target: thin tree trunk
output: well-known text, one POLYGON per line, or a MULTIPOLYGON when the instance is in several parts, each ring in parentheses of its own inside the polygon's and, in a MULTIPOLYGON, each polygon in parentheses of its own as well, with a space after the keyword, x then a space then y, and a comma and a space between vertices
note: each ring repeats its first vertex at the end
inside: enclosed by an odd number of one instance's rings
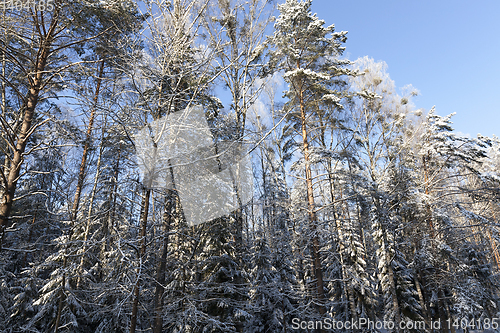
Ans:
MULTIPOLYGON (((335 206, 333 204, 335 201, 335 189, 334 182, 332 176, 332 168, 331 159, 329 159, 327 164, 328 168, 328 177, 330 188, 330 200, 332 205, 333 219, 335 225, 335 229, 337 233, 339 241, 339 254, 341 269, 342 284, 341 293, 341 300, 351 303, 348 294, 347 279, 346 279, 344 259, 343 257, 344 249, 344 239, 342 231, 341 221, 339 215, 335 210, 335 206)), ((334 243, 332 236, 332 244, 334 243)), ((342 198, 342 191, 341 193, 341 200, 342 198)))
POLYGON ((443 291, 440 287, 437 294, 438 296, 438 317, 440 318, 441 322, 441 332, 445 333, 449 332, 448 328, 446 324, 447 315, 446 310, 446 301, 445 296, 443 291))
POLYGON ((286 330, 287 326, 286 315, 286 311, 284 302, 282 302, 282 309, 281 309, 283 314, 282 323, 283 329, 283 333, 286 333, 287 329, 286 330))
MULTIPOLYGON (((449 304, 446 301, 445 303, 445 307, 447 318, 449 318, 453 323, 453 317, 450 310, 449 304)), ((453 325, 450 325, 450 329, 451 333, 456 333, 456 331, 453 325)), ((446 328, 448 326, 445 321, 443 324, 445 327, 446 328)))
POLYGON ((146 251, 146 232, 150 197, 151 193, 151 189, 144 189, 144 193, 142 205, 141 218, 140 220, 141 224, 141 228, 139 236, 141 245, 139 253, 140 264, 137 273, 137 277, 136 282, 134 286, 134 297, 131 318, 130 329, 129 333, 135 333, 136 329, 137 322, 138 306, 140 290, 140 278, 142 266, 145 258, 144 258, 146 251))
MULTIPOLYGON (((64 295, 63 291, 60 291, 59 299, 58 304, 58 309, 56 317, 54 333, 56 333, 58 332, 60 320, 62 312, 64 295)), ((62 288, 64 288, 65 282, 65 276, 63 276, 62 284, 63 282, 62 288)))
MULTIPOLYGON (((367 261, 366 260, 366 244, 364 232, 364 229, 362 225, 361 211, 360 209, 361 203, 360 203, 358 195, 356 195, 356 199, 357 221, 358 232, 362 242, 361 242, 363 249, 363 260, 367 261)), ((354 173, 350 159, 347 160, 350 176, 351 177, 349 177, 352 188, 355 193, 360 193, 357 188, 352 176, 354 173)), ((351 225, 352 227, 352 222, 351 225)))
MULTIPOLYGON (((31 224, 29 228, 28 243, 29 244, 31 243, 33 232, 34 225, 36 220, 36 211, 35 213, 32 220, 31 224)), ((27 253, 26 251, 23 257, 23 267, 27 266, 26 265, 28 251, 27 253)))
POLYGON ((419 298, 419 303, 422 309, 425 321, 427 326, 430 327, 429 316, 425 302, 424 295, 421 287, 420 280, 420 274, 417 274, 417 277, 414 278, 414 282, 416 287, 419 298))
POLYGON ((92 108, 87 129, 86 137, 81 161, 80 166, 76 190, 72 207, 72 221, 76 221, 81 194, 83 187, 86 167, 87 161, 92 135, 94 121, 97 108, 98 101, 100 90, 102 80, 104 71, 104 61, 105 60, 101 59, 98 71, 98 75, 96 81, 96 87, 93 102, 92 108))
MULTIPOLYGON (((487 227, 487 232, 491 248, 493 254, 492 256, 494 260, 497 271, 499 270, 500 266, 500 255, 495 241, 492 236, 491 230, 487 227)), ((490 201, 489 205, 490 211, 493 217, 493 221, 496 225, 497 221, 495 211, 494 211, 492 203, 490 201)))
POLYGON ((94 202, 97 190, 98 183, 100 175, 102 156, 104 148, 103 143, 104 136, 106 124, 104 120, 104 124, 102 129, 101 140, 98 158, 96 168, 96 174, 95 174, 93 187, 91 192, 91 196, 89 204, 86 222, 84 233, 83 245, 82 254, 80 259, 79 272, 80 274, 77 278, 76 289, 79 289, 81 281, 81 276, 83 269, 85 258, 85 253, 88 248, 87 242, 90 229, 93 207, 94 202))
MULTIPOLYGON (((341 254, 343 278, 346 283, 345 284, 346 292, 348 297, 349 305, 351 313, 351 319, 357 322, 358 318, 356 307, 356 305, 353 288, 349 287, 347 283, 349 278, 345 271, 345 266, 343 258, 345 251, 342 250, 341 254)), ((354 233, 354 229, 352 225, 352 222, 349 211, 347 207, 345 202, 341 202, 342 209, 343 213, 343 217, 347 222, 352 233, 354 233)), ((343 190, 340 186, 340 199, 343 200, 343 190)), ((350 246, 353 247, 352 240, 350 240, 350 246)), ((339 235, 342 231, 339 226, 339 235)), ((343 238, 341 241, 344 242, 343 238)))
MULTIPOLYGON (((230 81, 233 85, 231 88, 232 98, 236 116, 236 138, 240 144, 242 142, 245 128, 246 114, 246 104, 245 93, 241 94, 240 81, 241 74, 239 70, 238 60, 239 54, 237 36, 237 27, 233 21, 226 25, 227 31, 228 38, 229 36, 231 52, 230 81)), ((234 219, 235 227, 235 234, 234 236, 236 251, 241 253, 243 245, 243 213, 242 215, 241 204, 236 211, 232 214, 234 219)), ((226 17, 231 17, 231 11, 229 6, 225 8, 222 8, 226 17)), ((242 259, 240 256, 240 264, 242 264, 242 259)))
POLYGON ((163 319, 162 315, 163 303, 163 296, 165 281, 165 274, 168 251, 169 236, 172 220, 172 204, 174 194, 170 190, 166 197, 165 208, 163 218, 163 240, 164 238, 162 253, 158 265, 156 277, 156 285, 154 299, 155 318, 153 328, 153 333, 161 333, 163 326, 163 319))
POLYGON ((339 237, 339 254, 341 267, 342 281, 343 290, 342 291, 342 296, 345 301, 348 302, 349 309, 351 313, 351 319, 357 323, 357 316, 355 303, 352 291, 347 285, 348 277, 346 273, 346 267, 344 259, 345 248, 344 243, 344 239, 342 231, 341 221, 338 215, 335 213, 335 223, 339 237))
POLYGON ((399 332, 401 318, 400 315, 400 308, 397 296, 396 288, 396 284, 393 271, 391 262, 389 262, 388 265, 388 272, 391 285, 390 285, 392 301, 394 310, 395 332, 399 332))
POLYGON ((307 188, 308 209, 310 229, 312 236, 312 244, 311 249, 312 251, 313 265, 316 283, 316 288, 318 305, 318 309, 321 315, 324 315, 326 312, 324 304, 325 297, 324 292, 323 274, 320 253, 320 244, 317 232, 317 217, 315 211, 315 204, 313 187, 312 174, 309 158, 309 150, 308 135, 306 123, 306 114, 304 102, 303 92, 301 89, 299 99, 301 123, 302 144, 305 163, 305 176, 307 188))
POLYGON ((497 247, 491 233, 491 231, 488 227, 487 232, 489 240, 493 255, 492 256, 493 259, 497 270, 499 269, 500 257, 497 247))
POLYGON ((262 216, 264 233, 268 238, 269 239, 273 239, 271 238, 270 229, 270 223, 271 225, 269 213, 267 207, 268 203, 267 194, 268 184, 267 184, 265 168, 264 159, 264 153, 262 148, 261 150, 261 155, 262 153, 261 161, 262 179, 263 189, 263 193, 264 199, 262 205, 262 212, 263 218, 262 216))
MULTIPOLYGON (((400 328, 401 314, 400 307, 397 295, 397 287, 392 266, 392 259, 388 261, 386 257, 385 264, 388 272, 389 280, 390 284, 389 289, 391 295, 391 299, 394 311, 394 320, 395 332, 399 332, 400 328)), ((387 237, 387 231, 381 222, 382 233, 383 237, 383 243, 386 248, 390 246, 387 237)), ((377 197, 375 198, 377 210, 380 212, 382 210, 378 207, 381 207, 380 202, 377 197)))
POLYGON ((111 187, 108 199, 110 206, 108 214, 107 219, 103 224, 103 232, 105 239, 103 243, 102 249, 102 253, 106 252, 114 241, 112 234, 112 231, 114 227, 114 220, 116 211, 117 187, 117 182, 118 180, 120 163, 122 151, 122 143, 119 143, 118 151, 114 168, 113 176, 111 180, 111 187))
MULTIPOLYGON (((9 172, 9 168, 10 162, 8 154, 10 154, 10 150, 7 145, 5 148, 6 153, 4 159, 3 166, 0 170, 1 174, 0 181, 0 188, 4 188, 0 193, 0 199, 6 195, 7 182, 6 181, 7 175, 9 172)), ((1 108, 2 112, 1 116, 3 120, 7 119, 6 91, 6 82, 2 79, 1 88, 1 108)), ((6 78, 6 55, 4 51, 2 54, 2 77, 6 78)), ((1 247, 3 235, 3 223, 0 226, 0 251, 1 247)), ((4 39, 6 38, 7 34, 7 27, 8 26, 4 25, 4 39)), ((5 23, 6 12, 4 9, 3 14, 3 20, 5 23)), ((4 40, 5 46, 9 43, 7 40, 4 40)))
MULTIPOLYGON (((339 238, 339 255, 341 268, 342 282, 342 297, 348 304, 349 309, 351 313, 351 319, 357 323, 357 316, 355 303, 352 291, 347 285, 348 277, 346 273, 346 267, 344 259, 345 248, 343 230, 341 223, 341 219, 334 210, 334 218, 337 234, 339 238)), ((334 187, 333 180, 331 176, 331 167, 329 163, 329 179, 330 187, 331 201, 334 202, 335 201, 334 192, 334 187)), ((341 189, 340 194, 340 199, 343 200, 343 193, 341 189)))
MULTIPOLYGON (((429 182, 429 175, 428 164, 430 160, 430 153, 428 153, 427 156, 422 157, 424 173, 425 189, 425 193, 427 196, 430 195, 429 182)), ((432 221, 432 213, 430 205, 427 202, 426 204, 427 218, 427 222, 430 230, 430 234, 431 238, 434 238, 434 227, 432 221)))

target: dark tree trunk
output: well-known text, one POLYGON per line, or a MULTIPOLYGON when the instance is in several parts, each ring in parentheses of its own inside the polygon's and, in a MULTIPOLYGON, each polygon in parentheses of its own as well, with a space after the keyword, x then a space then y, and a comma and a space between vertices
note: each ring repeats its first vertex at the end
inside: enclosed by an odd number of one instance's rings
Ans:
POLYGON ((172 211, 174 195, 170 190, 166 197, 163 219, 163 246, 160 259, 159 259, 156 276, 156 285, 154 299, 155 319, 154 317, 153 333, 161 333, 163 325, 162 309, 163 307, 163 297, 166 273, 165 274, 168 251, 169 237, 172 221, 172 211))
POLYGON ((91 141, 94 122, 100 90, 102 80, 104 71, 104 60, 101 58, 99 67, 94 96, 93 104, 89 120, 83 152, 79 172, 76 190, 71 213, 72 221, 76 221, 81 194, 84 185, 85 173, 88 155, 91 141))
MULTIPOLYGON (((151 193, 151 189, 144 189, 144 194, 143 198, 140 223, 141 223, 141 228, 139 236, 141 245, 139 253, 139 257, 141 262, 140 265, 144 262, 146 250, 146 232, 150 197, 151 193)), ((137 324, 138 306, 140 290, 140 273, 141 268, 139 266, 137 274, 138 274, 136 282, 134 286, 134 297, 132 309, 130 328, 130 333, 135 333, 137 324)))

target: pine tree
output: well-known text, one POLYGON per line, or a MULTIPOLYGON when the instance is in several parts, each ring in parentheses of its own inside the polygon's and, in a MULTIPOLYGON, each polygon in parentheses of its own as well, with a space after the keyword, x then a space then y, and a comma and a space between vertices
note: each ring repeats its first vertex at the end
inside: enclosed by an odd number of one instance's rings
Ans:
POLYGON ((341 45, 346 39, 346 32, 334 33, 334 26, 324 27, 324 22, 311 13, 311 1, 299 2, 295 0, 289 0, 284 4, 279 6, 280 15, 275 24, 275 34, 268 39, 268 44, 271 49, 270 69, 284 71, 284 78, 289 84, 289 89, 285 94, 289 101, 286 107, 292 111, 290 119, 290 123, 300 131, 301 141, 300 146, 303 156, 303 164, 307 189, 309 224, 309 234, 312 241, 310 245, 312 255, 314 278, 316 282, 315 297, 320 314, 325 314, 325 288, 323 278, 322 258, 320 252, 321 245, 318 233, 318 223, 313 182, 309 127, 316 112, 322 113, 321 105, 333 105, 339 107, 341 93, 333 88, 336 80, 342 80, 337 77, 350 72, 345 68, 349 61, 338 59, 343 51, 341 45))

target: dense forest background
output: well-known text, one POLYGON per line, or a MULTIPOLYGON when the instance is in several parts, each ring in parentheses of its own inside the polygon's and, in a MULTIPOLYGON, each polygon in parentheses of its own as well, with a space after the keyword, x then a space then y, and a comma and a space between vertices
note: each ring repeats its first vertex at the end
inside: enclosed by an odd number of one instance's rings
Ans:
POLYGON ((453 132, 452 115, 438 116, 439 110, 421 111, 411 103, 417 91, 410 86, 398 90, 388 75, 386 64, 366 57, 352 61, 342 56, 348 32, 338 32, 310 11, 311 1, 286 0, 282 5, 262 0, 156 0, 137 3, 130 0, 43 0, 16 8, 5 5, 0 14, 1 115, 0 122, 0 332, 319 332, 327 330, 309 326, 297 329, 295 320, 356 322, 366 319, 396 323, 393 332, 452 332, 499 328, 499 281, 500 143, 498 137, 466 137, 453 132), (133 135, 153 121, 191 106, 202 106, 215 143, 229 141, 244 144, 252 158, 254 191, 252 199, 228 215, 194 226, 187 224, 177 189, 145 188, 137 163, 133 135), (411 330, 400 323, 424 322, 426 326, 411 330), (443 323, 441 329, 431 328, 435 321, 443 323))

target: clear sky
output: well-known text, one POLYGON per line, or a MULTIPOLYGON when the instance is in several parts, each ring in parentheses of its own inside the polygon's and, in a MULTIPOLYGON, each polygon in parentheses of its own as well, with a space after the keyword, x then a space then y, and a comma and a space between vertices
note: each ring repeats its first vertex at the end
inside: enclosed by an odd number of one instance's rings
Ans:
POLYGON ((336 31, 349 31, 345 54, 352 60, 367 55, 378 61, 383 59, 388 65, 388 72, 398 88, 410 83, 420 91, 420 96, 414 100, 416 107, 428 110, 435 104, 437 114, 444 115, 456 112, 453 122, 457 131, 475 136, 479 133, 489 136, 494 134, 500 137, 500 0, 481 1, 415 0, 341 0, 313 0, 312 11, 318 14, 318 18, 325 20, 327 25, 335 23, 336 31))

